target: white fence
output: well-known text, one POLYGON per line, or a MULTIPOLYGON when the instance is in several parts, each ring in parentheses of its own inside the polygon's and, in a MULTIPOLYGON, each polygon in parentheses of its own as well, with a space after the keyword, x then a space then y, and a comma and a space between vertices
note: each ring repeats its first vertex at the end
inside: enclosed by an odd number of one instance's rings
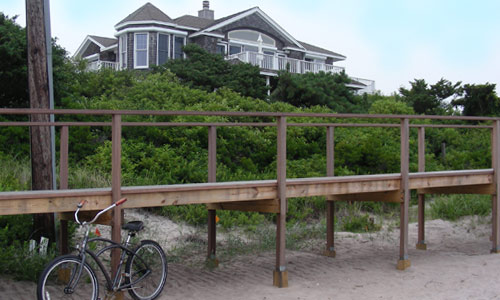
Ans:
POLYGON ((87 70, 92 71, 96 71, 102 69, 107 69, 118 70, 119 68, 119 64, 118 62, 102 61, 99 60, 97 61, 88 62, 87 66, 87 70))
POLYGON ((338 73, 344 70, 344 68, 336 66, 320 63, 311 62, 295 59, 270 55, 253 52, 241 52, 241 53, 230 55, 227 59, 238 59, 243 62, 258 66, 262 69, 275 71, 288 70, 292 73, 297 73, 302 74, 308 72, 318 73, 320 71, 335 73, 338 73))

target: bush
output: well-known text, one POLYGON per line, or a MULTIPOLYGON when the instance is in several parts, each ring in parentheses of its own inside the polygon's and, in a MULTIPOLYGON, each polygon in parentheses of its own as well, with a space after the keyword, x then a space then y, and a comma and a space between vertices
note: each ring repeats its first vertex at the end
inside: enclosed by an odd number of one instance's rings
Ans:
POLYGON ((476 215, 484 216, 491 213, 491 196, 479 195, 450 195, 448 196, 442 196, 437 198, 430 204, 431 210, 431 217, 454 221, 463 216, 476 215))

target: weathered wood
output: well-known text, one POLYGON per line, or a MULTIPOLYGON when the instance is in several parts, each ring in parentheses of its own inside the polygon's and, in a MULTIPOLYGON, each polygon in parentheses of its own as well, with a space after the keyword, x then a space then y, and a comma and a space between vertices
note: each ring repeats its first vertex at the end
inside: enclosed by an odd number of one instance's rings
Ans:
MULTIPOLYGON (((99 224, 111 226, 113 225, 113 215, 111 211, 108 211, 100 216, 95 222, 95 224, 99 224)), ((80 211, 78 215, 79 220, 82 221, 88 221, 92 220, 99 211, 80 211)), ((74 221, 74 213, 72 212, 66 212, 58 214, 61 221, 74 221)))
POLYGON ((287 130, 286 119, 285 117, 279 117, 277 120, 277 197, 279 201, 280 212, 277 214, 276 245, 276 267, 274 271, 273 284, 279 287, 288 287, 288 272, 285 259, 286 235, 286 223, 287 201, 287 191, 286 168, 286 153, 287 155, 286 146, 286 134, 287 130))
MULTIPOLYGON (((121 120, 121 115, 113 115, 112 118, 112 202, 115 203, 121 199, 121 137, 122 133, 121 120)), ((111 239, 117 243, 121 243, 121 227, 122 223, 121 206, 116 206, 112 211, 112 222, 111 239)), ((120 251, 117 249, 113 249, 111 255, 111 266, 113 275, 114 277, 118 270, 120 259, 120 251)))
POLYGON ((400 156, 401 162, 401 173, 400 192, 403 201, 400 206, 400 255, 398 263, 398 269, 404 269, 410 266, 410 263, 408 257, 408 239, 409 231, 408 233, 409 210, 410 195, 409 162, 409 119, 401 119, 401 152, 400 156))
MULTIPOLYGON (((278 198, 276 180, 264 180, 262 181, 250 181, 152 186, 122 187, 122 197, 127 197, 128 201, 123 204, 123 208, 154 207, 173 205, 202 204, 265 200, 278 198)), ((84 199, 88 199, 89 203, 84 206, 82 210, 100 210, 111 204, 111 188, 105 188, 89 189, 44 191, 0 192, 0 215, 41 213, 45 212, 67 212, 74 211, 77 204, 84 199)), ((398 191, 400 187, 400 174, 395 174, 380 175, 343 176, 287 180, 287 197, 353 194, 398 191)), ((486 189, 486 185, 493 183, 493 169, 480 170, 416 173, 410 173, 410 189, 439 188, 453 187, 459 189, 473 188, 477 187, 480 191, 486 189)))
MULTIPOLYGON (((335 206, 334 202, 328 200, 332 200, 331 194, 326 196, 327 201, 326 224, 327 229, 326 232, 326 247, 324 255, 330 257, 335 257, 336 255, 335 247, 334 242, 334 234, 335 212, 335 206)), ((327 158, 326 160, 327 164, 326 168, 328 177, 334 177, 334 145, 335 147, 334 138, 334 127, 330 126, 331 127, 327 127, 326 142, 327 147, 326 152, 327 158)))
MULTIPOLYGON (((68 189, 68 172, 69 174, 68 165, 69 139, 69 128, 66 126, 61 127, 60 142, 60 181, 60 189, 68 189)), ((59 250, 62 255, 69 253, 69 247, 68 243, 69 238, 68 233, 68 220, 62 217, 61 214, 57 214, 60 221, 59 238, 59 250)), ((73 215, 71 219, 73 221, 73 215)))
MULTIPOLYGON (((217 266, 218 262, 216 258, 216 208, 208 208, 207 233, 208 234, 207 253, 207 259, 212 260, 212 265, 217 266)), ((217 134, 215 126, 210 126, 208 132, 208 182, 216 182, 216 150, 217 134)))
POLYGON ((271 200, 248 201, 238 202, 232 202, 212 204, 208 204, 207 207, 210 210, 231 210, 252 212, 271 213, 279 213, 280 211, 279 201, 276 198, 271 200))
POLYGON ((481 184, 479 185, 467 185, 461 186, 445 187, 441 187, 421 189, 416 190, 420 196, 424 196, 424 194, 487 194, 491 195, 495 194, 495 185, 491 184, 481 184))
POLYGON ((492 160, 494 172, 493 179, 493 184, 495 188, 495 192, 492 196, 492 250, 491 248, 492 253, 500 253, 500 205, 499 201, 500 177, 499 173, 500 171, 500 121, 496 120, 493 125, 492 136, 492 160))
POLYGON ((335 201, 369 201, 380 202, 397 203, 401 203, 402 201, 401 195, 399 191, 389 191, 387 192, 363 193, 350 194, 340 195, 333 195, 329 197, 330 200, 335 201))
MULTIPOLYGON (((425 195, 422 193, 418 193, 418 233, 417 246, 416 244, 417 249, 424 250, 426 249, 425 240, 425 195)), ((418 130, 418 172, 425 172, 425 127, 419 127, 418 130)))
MULTIPOLYGON (((26 0, 26 10, 27 16, 26 21, 28 65, 28 85, 30 101, 30 108, 35 109, 46 109, 50 108, 49 88, 47 64, 47 48, 45 32, 44 9, 44 0, 26 0)), ((32 190, 48 190, 53 189, 51 138, 50 127, 46 126, 30 127, 31 157, 32 185, 32 190)), ((55 237, 54 214, 38 214, 33 216, 34 239, 39 240, 41 236, 48 237, 51 241, 55 241, 55 237)), ((50 121, 49 114, 45 115, 31 115, 30 122, 46 122, 50 121)))

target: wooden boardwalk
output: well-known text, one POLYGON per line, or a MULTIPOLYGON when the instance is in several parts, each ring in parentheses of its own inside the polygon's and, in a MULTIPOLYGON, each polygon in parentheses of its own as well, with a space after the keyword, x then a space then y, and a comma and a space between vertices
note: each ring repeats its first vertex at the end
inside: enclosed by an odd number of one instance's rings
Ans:
MULTIPOLYGON (((112 115, 112 122, 56 122, 52 123, 4 122, 0 126, 43 126, 52 125, 61 127, 60 190, 44 191, 0 192, 0 215, 58 212, 65 219, 69 219, 77 204, 82 200, 89 201, 84 210, 93 211, 102 209, 124 196, 128 199, 122 208, 154 207, 172 205, 206 204, 208 209, 208 240, 207 259, 216 260, 215 210, 233 210, 277 213, 276 248, 276 264, 273 278, 274 286, 285 287, 289 284, 285 258, 285 240, 287 199, 297 197, 327 196, 327 230, 325 256, 335 256, 334 235, 334 201, 379 201, 400 203, 400 253, 397 268, 403 270, 410 266, 408 254, 408 213, 411 190, 417 190, 419 199, 419 231, 417 249, 426 249, 424 223, 425 194, 492 194, 492 252, 500 252, 500 217, 497 193, 500 182, 498 174, 500 167, 499 151, 500 131, 500 120, 492 118, 466 118, 427 116, 296 114, 282 113, 190 112, 100 111, 0 109, 0 114, 31 114, 112 115), (121 131, 123 126, 208 126, 208 183, 150 186, 121 187, 121 131), (216 128, 223 126, 272 126, 277 128, 277 178, 273 180, 226 182, 215 182, 216 166, 216 128), (334 131, 335 127, 399 127, 401 134, 401 172, 394 174, 343 176, 334 176, 334 131), (492 133, 492 168, 479 170, 464 170, 425 172, 425 127, 445 127, 490 129, 492 133), (112 126, 112 186, 108 188, 68 190, 68 131, 70 126, 91 126, 112 126), (286 178, 286 133, 289 126, 306 126, 325 127, 327 131, 327 172, 326 177, 290 179, 286 178), (276 123, 128 123, 120 121, 123 115, 206 115, 241 117, 271 117, 276 119, 276 123), (372 118, 399 119, 399 125, 392 122, 385 124, 333 123, 297 123, 287 124, 287 117, 306 117, 325 118, 372 118), (409 173, 409 136, 411 127, 418 127, 418 172, 409 173), (439 125, 409 124, 412 119, 436 119, 492 122, 492 125, 439 125)), ((111 221, 113 238, 119 240, 121 217, 118 207, 111 221)))

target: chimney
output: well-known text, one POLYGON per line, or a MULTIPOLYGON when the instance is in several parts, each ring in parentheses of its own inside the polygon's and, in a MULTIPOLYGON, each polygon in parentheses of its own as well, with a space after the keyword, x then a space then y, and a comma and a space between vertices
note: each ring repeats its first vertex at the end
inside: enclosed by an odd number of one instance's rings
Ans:
POLYGON ((214 11, 209 9, 209 1, 203 1, 203 9, 198 12, 198 17, 207 19, 212 20, 214 20, 214 11))

